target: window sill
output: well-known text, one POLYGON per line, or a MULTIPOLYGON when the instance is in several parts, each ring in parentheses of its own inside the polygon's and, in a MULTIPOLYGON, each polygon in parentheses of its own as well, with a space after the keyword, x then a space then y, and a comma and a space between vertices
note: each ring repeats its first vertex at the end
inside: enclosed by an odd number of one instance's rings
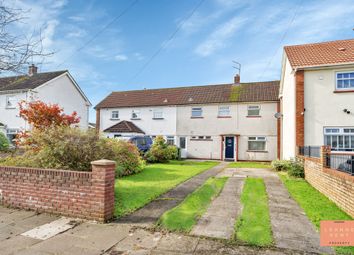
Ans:
POLYGON ((231 116, 217 116, 217 118, 231 118, 231 116))
POLYGON ((249 116, 249 115, 245 117, 250 118, 260 118, 263 117, 259 115, 255 116, 251 116, 253 115, 249 116))
POLYGON ((151 118, 154 120, 164 120, 164 118, 151 118))
POLYGON ((191 119, 203 119, 205 117, 191 117, 191 119))
POLYGON ((5 109, 16 109, 16 107, 5 107, 5 109))
POLYGON ((251 152, 262 153, 268 153, 268 151, 252 150, 247 150, 247 152, 251 152))
POLYGON ((141 118, 132 118, 129 120, 141 120, 141 118))
POLYGON ((119 121, 121 119, 114 118, 110 118, 111 121, 119 121))
POLYGON ((353 93, 354 91, 354 90, 337 90, 333 91, 333 93, 353 93))

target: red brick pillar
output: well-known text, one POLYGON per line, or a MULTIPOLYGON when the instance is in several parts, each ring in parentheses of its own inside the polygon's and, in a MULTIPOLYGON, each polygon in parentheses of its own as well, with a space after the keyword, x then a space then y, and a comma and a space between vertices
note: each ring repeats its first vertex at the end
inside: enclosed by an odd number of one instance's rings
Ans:
POLYGON ((114 195, 115 173, 115 167, 116 163, 113 161, 103 159, 91 162, 92 166, 92 199, 95 201, 93 211, 93 218, 104 222, 113 218, 114 214, 114 195))
POLYGON ((321 165, 324 167, 326 167, 326 155, 331 152, 331 147, 329 146, 321 146, 320 159, 321 165))

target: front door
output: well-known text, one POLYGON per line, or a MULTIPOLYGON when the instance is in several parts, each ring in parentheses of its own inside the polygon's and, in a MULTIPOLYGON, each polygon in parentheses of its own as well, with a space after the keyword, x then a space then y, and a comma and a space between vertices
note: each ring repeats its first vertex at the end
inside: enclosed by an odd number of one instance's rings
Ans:
POLYGON ((225 157, 226 161, 227 159, 232 160, 234 159, 234 137, 225 137, 225 157))
POLYGON ((187 141, 186 137, 179 137, 179 145, 181 158, 187 158, 187 141))

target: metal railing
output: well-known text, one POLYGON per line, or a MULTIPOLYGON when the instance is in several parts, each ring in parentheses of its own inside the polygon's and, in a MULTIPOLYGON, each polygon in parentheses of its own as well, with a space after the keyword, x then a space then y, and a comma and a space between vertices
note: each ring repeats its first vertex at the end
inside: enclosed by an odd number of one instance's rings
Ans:
POLYGON ((321 147, 319 146, 301 146, 303 147, 299 147, 299 155, 304 156, 310 157, 313 158, 320 158, 321 156, 321 147))
POLYGON ((353 176, 354 176, 354 154, 346 154, 332 153, 328 153, 327 155, 326 153, 326 158, 325 163, 326 167, 338 170, 349 174, 353 176))

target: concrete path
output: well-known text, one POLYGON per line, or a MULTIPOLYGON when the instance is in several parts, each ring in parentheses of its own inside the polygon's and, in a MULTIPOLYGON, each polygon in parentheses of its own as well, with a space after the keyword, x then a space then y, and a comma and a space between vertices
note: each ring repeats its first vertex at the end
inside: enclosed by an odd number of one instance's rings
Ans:
POLYGON ((245 176, 263 178, 265 183, 268 196, 270 214, 273 236, 276 247, 281 248, 296 250, 307 252, 330 254, 334 253, 332 249, 328 247, 321 247, 320 245, 319 234, 302 209, 291 197, 286 188, 276 173, 269 169, 236 168, 232 169, 225 169, 224 175, 231 176, 245 176))
POLYGON ((230 177, 225 184, 223 189, 220 194, 217 198, 213 200, 206 212, 200 219, 196 225, 191 232, 192 235, 204 236, 216 238, 229 239, 231 238, 234 232, 234 225, 236 220, 238 216, 242 211, 242 207, 240 201, 240 194, 241 196, 244 180, 244 178, 230 177))
POLYGON ((162 195, 158 198, 142 208, 127 216, 121 218, 116 222, 121 223, 135 224, 139 226, 148 227, 156 223, 156 222, 164 212, 174 207, 180 203, 187 195, 191 193, 197 188, 205 182, 208 178, 216 175, 226 167, 228 163, 226 162, 221 162, 220 164, 198 175, 197 175, 182 183, 173 189, 162 195))

